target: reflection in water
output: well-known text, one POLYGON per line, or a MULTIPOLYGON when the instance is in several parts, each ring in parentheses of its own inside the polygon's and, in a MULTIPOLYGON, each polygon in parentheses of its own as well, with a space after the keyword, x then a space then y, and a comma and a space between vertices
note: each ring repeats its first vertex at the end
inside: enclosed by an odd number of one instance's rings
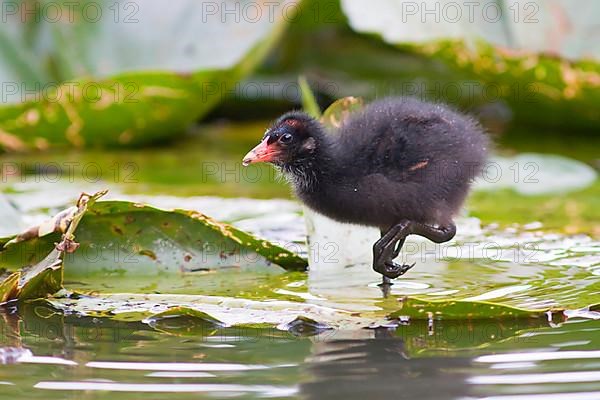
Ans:
POLYGON ((92 368, 127 370, 162 371, 241 371, 260 370, 272 368, 268 366, 262 365, 233 364, 229 363, 225 364, 201 362, 203 363, 153 363, 145 362, 141 363, 125 362, 88 362, 85 367, 92 368))
POLYGON ((563 360, 572 359, 591 359, 600 358, 600 351, 564 351, 559 353, 555 352, 543 352, 527 353, 505 354, 482 356, 475 359, 474 361, 486 363, 493 362, 511 362, 531 361, 554 360, 559 359, 563 360))
POLYGON ((3 361, 12 365, 0 366, 0 381, 4 383, 1 397, 29 399, 38 396, 45 399, 84 398, 109 398, 113 400, 128 398, 132 392, 145 393, 145 399, 163 399, 166 393, 173 393, 169 398, 198 398, 199 394, 212 398, 287 398, 296 396, 300 365, 309 353, 311 342, 306 338, 298 338, 288 333, 269 328, 246 327, 193 330, 184 329, 170 333, 155 330, 145 324, 60 314, 43 305, 25 305, 17 312, 0 312, 0 356, 5 355, 3 361))
POLYGON ((0 350, 0 364, 13 364, 18 362, 22 362, 23 357, 29 357, 33 356, 30 350, 24 348, 16 347, 2 347, 0 350))
POLYGON ((184 384, 180 383, 174 384, 130 384, 106 382, 60 382, 56 381, 48 382, 43 381, 36 384, 33 388, 40 389, 71 391, 100 391, 123 392, 141 392, 164 393, 184 393, 188 392, 195 393, 203 392, 216 394, 217 393, 226 393, 235 395, 239 395, 245 393, 257 393, 264 397, 288 397, 296 393, 295 387, 284 388, 268 386, 254 385, 216 384, 184 384))
POLYGON ((144 393, 144 400, 171 398, 183 399, 212 398, 238 398, 377 399, 381 398, 534 400, 541 399, 600 399, 600 321, 570 320, 550 326, 546 320, 461 321, 436 321, 432 328, 426 321, 416 321, 391 329, 339 331, 314 329, 293 329, 298 324, 291 324, 289 333, 264 327, 189 329, 172 321, 169 332, 156 330, 145 324, 60 314, 44 305, 33 304, 0 313, 0 371, 1 397, 20 399, 40 398, 49 399, 80 398, 118 400, 131 397, 131 392, 144 393))
POLYGON ((535 384, 558 383, 583 382, 589 382, 600 381, 600 371, 591 371, 583 372, 579 371, 577 372, 564 372, 556 373, 534 374, 506 375, 475 376, 467 380, 469 383, 476 384, 495 385, 500 384, 535 384))
POLYGON ((386 330, 377 331, 373 339, 344 340, 318 343, 313 347, 314 354, 309 360, 307 368, 313 377, 311 381, 301 385, 301 393, 310 399, 385 399, 449 399, 467 395, 468 387, 465 381, 466 370, 469 365, 469 359, 461 357, 449 358, 410 358, 403 340, 397 337, 392 337, 386 330))

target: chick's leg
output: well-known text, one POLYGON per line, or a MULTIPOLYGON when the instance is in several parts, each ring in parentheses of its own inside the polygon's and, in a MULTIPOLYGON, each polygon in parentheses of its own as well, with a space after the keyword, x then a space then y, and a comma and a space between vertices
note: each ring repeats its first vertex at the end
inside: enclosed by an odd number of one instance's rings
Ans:
POLYGON ((442 243, 451 240, 457 231, 455 225, 451 223, 445 226, 436 226, 414 222, 407 220, 403 220, 386 231, 382 231, 382 237, 373 245, 373 269, 384 276, 384 284, 389 284, 389 279, 394 279, 404 274, 416 264, 395 264, 392 260, 398 256, 403 246, 407 236, 411 234, 422 236, 436 243, 442 243))

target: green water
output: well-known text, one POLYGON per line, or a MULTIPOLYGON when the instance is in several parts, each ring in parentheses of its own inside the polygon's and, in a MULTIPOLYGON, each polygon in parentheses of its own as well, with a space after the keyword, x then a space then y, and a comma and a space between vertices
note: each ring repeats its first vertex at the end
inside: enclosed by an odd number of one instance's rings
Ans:
POLYGON ((441 322, 430 326, 425 322, 388 329, 350 331, 282 332, 272 328, 243 327, 222 329, 204 325, 186 334, 184 328, 190 325, 184 321, 172 322, 170 328, 180 328, 181 334, 167 334, 141 323, 130 323, 60 314, 40 304, 2 312, 0 322, 3 345, 28 349, 33 355, 22 355, 19 364, 0 366, 1 398, 86 399, 115 399, 136 398, 142 390, 146 399, 177 398, 338 398, 343 399, 394 398, 446 399, 480 397, 515 399, 559 398, 597 398, 600 394, 599 372, 600 358, 600 321, 574 321, 563 323, 534 322, 530 320, 441 322))

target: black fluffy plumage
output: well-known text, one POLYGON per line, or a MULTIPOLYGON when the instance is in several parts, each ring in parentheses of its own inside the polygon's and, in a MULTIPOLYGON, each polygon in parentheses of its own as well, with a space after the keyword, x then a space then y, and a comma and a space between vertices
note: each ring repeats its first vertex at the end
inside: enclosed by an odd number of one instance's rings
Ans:
POLYGON ((267 140, 274 142, 287 133, 293 136, 291 143, 282 146, 282 154, 273 163, 279 166, 292 183, 297 196, 312 209, 338 221, 378 227, 383 231, 403 220, 445 226, 459 210, 468 192, 471 182, 481 170, 485 162, 489 144, 488 138, 474 120, 443 105, 423 102, 414 98, 393 97, 375 101, 350 117, 334 132, 326 132, 321 124, 302 112, 291 112, 280 117, 267 132, 267 140))

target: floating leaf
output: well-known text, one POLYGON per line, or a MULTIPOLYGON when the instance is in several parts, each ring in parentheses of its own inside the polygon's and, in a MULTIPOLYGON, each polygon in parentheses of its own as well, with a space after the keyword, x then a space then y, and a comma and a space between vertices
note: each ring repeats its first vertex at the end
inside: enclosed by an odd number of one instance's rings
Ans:
POLYGON ((306 324, 323 329, 330 327, 349 329, 368 326, 370 319, 360 316, 352 316, 350 312, 335 308, 290 301, 260 301, 218 296, 188 295, 122 294, 105 294, 96 296, 78 296, 74 298, 54 298, 48 300, 50 304, 58 309, 96 317, 109 317, 121 320, 121 316, 126 316, 127 321, 145 321, 151 324, 157 316, 161 319, 175 316, 196 317, 213 325, 218 325, 217 321, 227 326, 254 326, 262 324, 288 331, 290 321, 298 321, 291 325, 306 324))
MULTIPOLYGON (((169 287, 183 285, 189 277, 206 277, 207 285, 227 285, 228 281, 234 280, 232 287, 245 281, 240 275, 215 276, 207 273, 218 270, 255 270, 267 275, 280 273, 286 270, 304 270, 307 264, 306 260, 296 254, 301 250, 297 243, 291 243, 279 245, 253 236, 230 225, 218 222, 200 212, 183 210, 163 210, 139 203, 123 201, 104 201, 90 205, 88 212, 79 225, 77 233, 79 249, 64 260, 66 280, 71 281, 95 281, 97 288, 120 284, 122 288, 134 286, 139 290, 162 290, 164 283, 169 287)), ((53 249, 58 233, 67 221, 74 218, 73 208, 54 218, 42 228, 36 227, 12 239, 0 254, 12 268, 24 259, 33 264, 41 261, 44 256, 53 249)))
POLYGON ((544 315, 545 310, 526 310, 499 304, 474 301, 428 301, 411 298, 402 299, 400 309, 390 314, 389 317, 399 319, 406 316, 412 319, 423 319, 432 320, 440 318, 447 320, 497 319, 522 318, 538 318, 544 315))
POLYGON ((121 271, 138 276, 158 273, 177 274, 207 271, 223 268, 269 267, 273 264, 289 270, 304 270, 307 262, 290 250, 298 247, 293 244, 281 246, 257 238, 227 224, 218 222, 200 212, 183 210, 163 210, 142 204, 122 201, 106 201, 96 203, 82 222, 78 236, 81 244, 81 249, 67 265, 72 275, 88 274, 100 271, 117 272, 121 271))
MULTIPOLYGON (((64 310, 122 321, 141 321, 175 307, 185 307, 204 313, 230 326, 261 324, 280 326, 301 317, 339 329, 352 329, 376 325, 385 326, 400 322, 385 317, 408 317, 408 324, 429 320, 526 319, 543 316, 543 312, 554 311, 555 318, 592 318, 597 314, 578 311, 589 305, 598 303, 600 243, 585 235, 571 236, 541 231, 539 224, 506 228, 481 226, 476 218, 457 218, 458 234, 453 242, 437 246, 415 237, 407 239, 400 263, 417 263, 410 273, 395 281, 388 298, 384 299, 378 286, 381 277, 372 270, 370 263, 371 244, 379 236, 377 231, 348 226, 339 232, 318 220, 318 237, 311 231, 313 246, 316 242, 331 243, 331 237, 344 237, 335 250, 312 247, 310 273, 281 274, 282 270, 274 265, 265 264, 251 276, 245 273, 245 268, 219 268, 217 272, 174 269, 169 255, 176 254, 183 258, 189 238, 184 235, 196 231, 198 221, 190 222, 189 211, 160 210, 139 203, 110 201, 95 203, 82 220, 77 231, 78 242, 93 243, 95 231, 102 233, 99 243, 108 251, 103 259, 98 258, 98 247, 88 246, 84 253, 84 244, 65 260, 66 288, 93 294, 89 297, 52 299, 53 304, 64 310), (149 243, 135 237, 139 228, 154 236, 149 243), (181 227, 182 232, 162 228, 163 218, 181 227), (116 240, 117 245, 126 244, 118 251, 110 245, 116 240), (124 262, 130 257, 138 257, 138 263, 124 262), (80 240, 85 229, 88 236, 85 241, 80 240), (120 270, 113 266, 123 260, 120 270), (170 247, 165 244, 174 243, 181 247, 170 247)), ((7 251, 18 248, 34 251, 33 242, 51 244, 60 238, 52 238, 53 234, 12 244, 0 255, 8 257, 7 251)), ((290 220, 272 219, 267 224, 273 231, 290 224, 290 220)), ((187 316, 165 323, 167 328, 182 325, 187 316)), ((262 213, 272 215, 272 207, 267 201, 262 213)), ((177 199, 173 198, 163 206, 177 205, 177 199)), ((240 202, 239 213, 251 207, 240 202)))
POLYGON ((216 329, 225 327, 224 323, 206 313, 186 307, 178 307, 171 308, 166 311, 153 315, 143 321, 155 329, 166 332, 171 332, 182 335, 207 336, 216 329))
POLYGON ((277 329, 285 330, 291 333, 295 336, 313 336, 318 334, 324 331, 333 329, 327 325, 306 317, 304 316, 300 316, 287 323, 279 325, 277 329))
POLYGON ((527 318, 546 320, 543 310, 524 310, 508 306, 482 302, 454 301, 425 301, 412 298, 403 299, 400 310, 387 314, 380 312, 353 312, 334 302, 329 306, 306 303, 274 300, 260 301, 217 296, 183 295, 104 294, 95 296, 78 296, 74 298, 61 298, 47 299, 52 306, 61 310, 94 317, 106 317, 120 321, 142 321, 159 330, 167 332, 209 335, 214 329, 225 326, 254 326, 258 324, 289 332, 296 336, 319 335, 328 330, 352 330, 371 327, 375 324, 381 324, 382 319, 394 320, 409 316, 409 323, 424 320, 438 321, 467 320, 490 320, 494 319, 513 320, 527 318))
MULTIPOLYGON (((63 266, 65 254, 73 252, 77 247, 74 234, 81 219, 88 209, 99 197, 103 196, 106 192, 100 192, 93 195, 82 194, 75 208, 66 213, 60 213, 64 216, 68 214, 68 218, 58 219, 65 224, 52 225, 55 230, 65 229, 61 241, 40 261, 34 265, 26 267, 7 276, 0 283, 0 304, 13 300, 24 300, 45 297, 53 294, 62 288, 63 276, 63 266)), ((29 229, 25 239, 21 236, 17 236, 18 240, 13 241, 18 244, 19 240, 28 240, 34 237, 33 232, 37 232, 36 238, 42 236, 47 233, 40 229, 29 229)))
MULTIPOLYGON (((409 237, 397 262, 409 264, 417 263, 409 273, 393 282, 391 297, 401 299, 405 296, 439 305, 442 310, 449 302, 483 302, 536 312, 560 309, 578 309, 598 302, 600 283, 598 268, 600 264, 600 243, 585 235, 572 236, 546 233, 538 228, 532 229, 481 227, 475 218, 461 218, 456 220, 458 233, 452 242, 436 245, 418 237, 409 237)), ((374 299, 381 291, 376 285, 381 279, 371 268, 370 246, 378 237, 378 230, 351 226, 344 227, 316 216, 310 232, 311 243, 321 243, 325 237, 344 237, 344 241, 337 243, 336 253, 326 261, 321 258, 310 257, 310 295, 336 300, 340 276, 344 276, 344 299, 351 304, 359 301, 364 305, 366 299, 374 299)), ((400 304, 390 301, 372 304, 394 312, 400 304)), ((478 310, 491 315, 487 310, 483 307, 478 310)), ((321 247, 313 252, 327 250, 321 247)))
POLYGON ((176 307, 184 307, 204 313, 230 326, 254 324, 267 324, 288 330, 298 323, 302 331, 312 323, 343 330, 403 323, 413 324, 417 321, 496 320, 534 319, 543 324, 549 310, 559 319, 593 317, 598 313, 571 312, 597 302, 599 280, 592 267, 600 262, 597 256, 587 258, 584 265, 578 266, 567 260, 571 255, 596 254, 599 244, 585 237, 570 237, 524 232, 518 235, 510 231, 492 233, 459 221, 460 230, 455 242, 446 246, 426 247, 425 256, 417 251, 424 242, 410 240, 405 245, 410 254, 405 262, 417 261, 419 265, 409 275, 396 280, 388 297, 384 298, 376 284, 381 278, 372 271, 368 262, 361 262, 356 265, 329 263, 311 266, 309 281, 303 276, 296 277, 299 281, 266 285, 266 300, 250 300, 243 289, 228 296, 149 294, 103 294, 50 300, 55 307, 85 315, 110 317, 114 319, 143 320, 176 307), (290 300, 276 300, 278 295, 285 294, 290 300), (469 251, 457 259, 452 258, 463 251, 469 251))

